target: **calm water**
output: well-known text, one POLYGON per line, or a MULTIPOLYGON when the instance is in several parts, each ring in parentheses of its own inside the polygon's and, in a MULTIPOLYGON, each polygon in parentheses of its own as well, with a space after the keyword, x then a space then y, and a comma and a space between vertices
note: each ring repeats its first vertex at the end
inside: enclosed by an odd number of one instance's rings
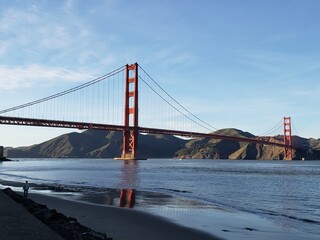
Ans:
MULTIPOLYGON (((135 163, 119 161, 108 159, 103 160, 81 159, 35 159, 31 160, 22 160, 18 162, 5 162, 0 164, 0 179, 23 182, 25 180, 35 183, 70 185, 93 191, 102 191, 106 188, 135 188, 139 191, 158 192, 175 196, 175 199, 184 199, 184 204, 189 205, 199 203, 205 206, 239 211, 256 215, 274 223, 289 231, 297 231, 312 237, 320 235, 320 161, 241 161, 219 160, 188 160, 182 161, 169 159, 140 161, 135 163)), ((138 200, 136 204, 143 204, 143 200, 138 200)))

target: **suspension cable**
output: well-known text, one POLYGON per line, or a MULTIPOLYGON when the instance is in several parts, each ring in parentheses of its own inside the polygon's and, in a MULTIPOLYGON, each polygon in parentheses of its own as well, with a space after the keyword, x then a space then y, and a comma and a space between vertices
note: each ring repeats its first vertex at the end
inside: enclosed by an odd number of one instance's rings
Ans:
POLYGON ((281 126, 282 127, 283 126, 282 122, 283 120, 281 119, 276 125, 269 130, 263 133, 258 135, 259 136, 265 136, 275 132, 279 130, 281 126))
MULTIPOLYGON (((188 110, 183 106, 176 100, 166 91, 146 72, 139 64, 140 69, 158 86, 165 94, 177 104, 188 113, 199 121, 206 125, 208 127, 204 127, 204 126, 197 123, 199 125, 210 131, 214 130, 212 129, 218 130, 220 130, 219 129, 213 126, 202 120, 188 110), (208 126, 209 127, 211 128, 209 130, 208 126)), ((158 95, 162 98, 158 93, 156 94, 158 95)), ((185 117, 186 115, 182 113, 185 117)), ((196 123, 193 119, 192 121, 196 123)), ((163 99, 168 103, 164 98, 163 99)), ((147 85, 151 88, 148 84, 147 85)), ((180 111, 179 111, 180 113, 182 112, 180 111)), ((145 82, 144 79, 143 81, 145 82)), ((154 91, 153 88, 152 90, 154 91)), ((171 104, 170 105, 173 107, 171 104)), ((174 108, 177 110, 175 107, 174 108)), ((189 117, 188 118, 191 120, 189 117)))
POLYGON ((299 135, 297 128, 296 129, 295 125, 293 121, 291 121, 294 128, 297 134, 298 137, 299 135))
POLYGON ((207 127, 197 122, 188 116, 177 108, 162 96, 153 88, 141 77, 139 76, 140 79, 155 93, 168 104, 177 111, 181 114, 187 118, 191 121, 200 126, 210 131, 212 131, 212 129, 210 129, 207 127))
POLYGON ((47 101, 53 99, 57 98, 84 88, 104 80, 112 76, 113 76, 122 71, 125 69, 125 66, 123 66, 107 74, 101 76, 83 84, 77 86, 61 92, 51 95, 47 97, 43 98, 24 104, 20 105, 10 108, 0 111, 0 115, 1 114, 9 112, 23 108, 30 106, 47 101))

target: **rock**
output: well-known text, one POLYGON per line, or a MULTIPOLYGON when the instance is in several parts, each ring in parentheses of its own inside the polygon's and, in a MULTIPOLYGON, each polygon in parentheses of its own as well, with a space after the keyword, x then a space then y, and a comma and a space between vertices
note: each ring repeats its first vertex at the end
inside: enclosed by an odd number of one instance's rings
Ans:
POLYGON ((5 157, 0 157, 0 162, 11 161, 13 161, 5 157))
POLYGON ((15 201, 20 204, 24 207, 32 214, 43 223, 45 224, 62 237, 67 240, 112 240, 112 238, 107 238, 106 234, 97 232, 82 225, 78 223, 77 219, 70 217, 66 217, 65 215, 58 212, 54 209, 52 210, 48 209, 45 205, 39 204, 30 199, 26 199, 12 191, 10 188, 5 188, 7 189, 1 190, 5 193, 15 201))

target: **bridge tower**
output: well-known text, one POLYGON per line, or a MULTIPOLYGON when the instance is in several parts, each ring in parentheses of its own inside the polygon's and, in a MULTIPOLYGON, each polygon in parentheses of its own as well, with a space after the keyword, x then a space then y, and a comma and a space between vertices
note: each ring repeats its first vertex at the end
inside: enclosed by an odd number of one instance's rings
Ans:
POLYGON ((142 159, 138 157, 138 134, 139 136, 138 127, 138 64, 136 63, 130 65, 126 65, 125 89, 124 96, 124 121, 123 142, 123 147, 121 157, 115 159, 122 160, 135 160, 142 159))
POLYGON ((287 146, 284 149, 284 160, 292 160, 293 155, 292 150, 292 143, 291 126, 291 118, 289 117, 284 117, 284 144, 287 146))

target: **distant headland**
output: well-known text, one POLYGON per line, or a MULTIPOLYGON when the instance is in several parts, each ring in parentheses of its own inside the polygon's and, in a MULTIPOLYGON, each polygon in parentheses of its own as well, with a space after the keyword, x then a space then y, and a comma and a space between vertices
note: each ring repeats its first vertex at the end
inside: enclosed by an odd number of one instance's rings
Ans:
MULTIPOLYGON (((139 140, 139 155, 148 158, 177 158, 210 159, 233 159, 254 160, 258 159, 279 160, 283 160, 283 148, 251 143, 242 143, 216 139, 195 138, 188 140, 178 138, 174 136, 158 135, 148 134, 150 135, 140 135, 139 140)), ((36 145, 14 148, 9 147, 4 149, 4 155, 10 158, 112 158, 121 156, 122 142, 122 132, 105 131, 87 130, 80 133, 75 132, 62 135, 52 139, 36 145)), ((301 148, 293 150, 293 160, 316 160, 320 159, 320 139, 304 138, 297 136, 292 136, 295 145, 301 148)), ((269 137, 259 137, 247 132, 236 129, 229 128, 220 130, 213 133, 224 135, 260 139, 262 138, 271 142, 282 142, 284 137, 280 135, 269 137)))

